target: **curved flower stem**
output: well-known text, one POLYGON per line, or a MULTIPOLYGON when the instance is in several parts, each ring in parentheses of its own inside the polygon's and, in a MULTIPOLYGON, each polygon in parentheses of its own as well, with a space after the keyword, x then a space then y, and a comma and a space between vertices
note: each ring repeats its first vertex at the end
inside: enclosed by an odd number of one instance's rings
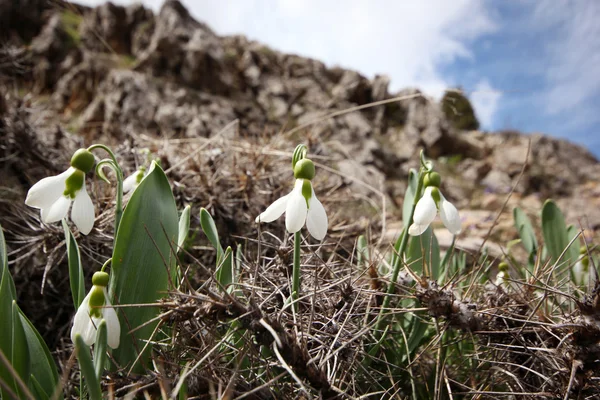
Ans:
POLYGON ((413 222, 413 218, 416 205, 421 195, 423 184, 424 173, 422 168, 419 173, 418 184, 414 196, 413 202, 408 220, 407 226, 404 227, 401 235, 394 246, 394 254, 392 258, 392 263, 393 269, 392 276, 390 281, 374 328, 376 337, 381 330, 385 321, 385 312, 388 307, 391 300, 391 296, 394 291, 402 263, 403 255, 406 250, 409 236, 408 229, 413 222))
POLYGON ((112 262, 112 257, 110 258, 105 262, 101 268, 100 272, 104 272, 105 268, 112 262))
POLYGON ((114 236, 116 241, 116 238, 119 226, 123 211, 122 203, 123 193, 123 179, 124 179, 122 170, 118 163, 115 155, 110 148, 102 144, 95 144, 90 146, 87 150, 91 151, 95 149, 102 149, 108 153, 113 162, 112 166, 117 176, 117 190, 115 211, 115 215, 114 236))
POLYGON ((301 235, 300 231, 294 233, 294 244, 293 265, 292 288, 292 300, 295 313, 298 312, 298 306, 297 301, 299 297, 300 283, 300 253, 301 235))

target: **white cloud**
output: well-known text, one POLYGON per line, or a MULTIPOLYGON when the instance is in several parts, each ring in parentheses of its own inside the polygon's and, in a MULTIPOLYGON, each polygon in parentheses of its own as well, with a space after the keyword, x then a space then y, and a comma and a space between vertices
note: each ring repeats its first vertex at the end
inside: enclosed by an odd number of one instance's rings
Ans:
POLYGON ((544 75, 549 88, 543 97, 546 112, 550 115, 558 115, 569 112, 570 118, 569 125, 573 128, 600 121, 600 115, 595 104, 591 104, 591 99, 598 95, 600 91, 600 75, 597 70, 600 63, 600 25, 598 21, 600 14, 600 1, 577 2, 551 2, 540 2, 534 11, 535 23, 538 28, 556 34, 557 39, 551 42, 545 49, 547 59, 544 68, 544 75), (596 121, 590 121, 590 116, 596 121), (590 108, 596 109, 592 113, 590 108))
POLYGON ((494 117, 498 107, 498 103, 502 95, 501 92, 493 88, 490 84, 488 80, 484 79, 477 83, 475 90, 470 96, 470 100, 475 110, 477 118, 484 129, 490 129, 494 122, 494 117))

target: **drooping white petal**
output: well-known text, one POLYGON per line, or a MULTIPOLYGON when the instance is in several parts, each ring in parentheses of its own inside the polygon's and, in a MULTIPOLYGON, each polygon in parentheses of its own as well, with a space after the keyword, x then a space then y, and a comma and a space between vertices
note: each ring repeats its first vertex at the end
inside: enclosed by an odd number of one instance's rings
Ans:
POLYGON ((126 178, 123 182, 123 192, 126 193, 130 192, 132 190, 137 186, 138 182, 138 176, 140 172, 141 171, 137 170, 126 178))
MULTIPOLYGON (((102 308, 103 317, 106 322, 107 326, 107 342, 110 347, 114 349, 119 347, 120 341, 120 325, 118 317, 114 308, 110 307, 102 308)), ((105 306, 111 306, 106 288, 103 289, 106 302, 105 306)))
POLYGON ((89 314, 89 301, 91 294, 91 290, 84 299, 78 309, 74 318, 73 324, 70 335, 73 343, 75 343, 75 335, 80 333, 85 344, 89 346, 94 343, 96 331, 93 323, 92 319, 89 314))
POLYGON ((60 196, 51 206, 50 208, 44 208, 41 213, 42 221, 46 223, 51 223, 59 221, 66 217, 69 207, 71 203, 71 199, 64 196, 60 196))
POLYGON ((445 226, 453 235, 458 235, 461 231, 461 220, 458 211, 454 205, 445 199, 443 195, 442 196, 440 192, 440 216, 445 226))
POLYGON ((432 187, 427 187, 424 192, 423 196, 419 200, 416 205, 413 217, 413 223, 409 228, 409 234, 413 236, 417 236, 422 234, 434 220, 437 213, 437 208, 431 193, 433 189, 432 187))
POLYGON ((306 222, 307 227, 309 232, 314 238, 318 240, 322 240, 325 236, 327 232, 328 224, 328 219, 324 208, 321 202, 317 199, 313 189, 312 197, 309 202, 309 207, 306 222))
POLYGON ((84 181, 84 186, 77 192, 71 212, 71 219, 78 228, 81 233, 85 235, 89 234, 93 227, 95 218, 94 207, 91 199, 87 192, 84 181))
POLYGON ((306 221, 308 208, 306 200, 302 194, 303 179, 297 179, 293 190, 289 195, 286 208, 286 228, 290 233, 294 233, 300 230, 306 221))
POLYGON ((44 178, 32 186, 28 192, 25 202, 25 204, 32 207, 44 209, 49 208, 62 196, 65 189, 65 181, 75 170, 72 166, 64 172, 58 175, 44 178))
POLYGON ((275 220, 281 216, 285 212, 288 200, 291 194, 291 193, 278 199, 274 202, 262 213, 256 218, 255 222, 271 222, 275 220))

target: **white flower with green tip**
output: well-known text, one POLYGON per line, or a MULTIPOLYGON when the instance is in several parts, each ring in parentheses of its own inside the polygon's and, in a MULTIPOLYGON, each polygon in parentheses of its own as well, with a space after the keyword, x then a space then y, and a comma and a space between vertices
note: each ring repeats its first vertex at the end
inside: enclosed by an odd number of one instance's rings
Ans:
POLYGON ((144 176, 145 172, 145 168, 142 167, 127 177, 123 182, 123 193, 127 193, 131 191, 137 187, 141 181, 144 176))
POLYGON ((93 204, 85 186, 85 174, 92 169, 95 161, 94 156, 87 149, 79 149, 74 154, 71 160, 71 167, 64 172, 58 175, 44 178, 31 187, 26 197, 25 204, 41 210, 41 218, 44 223, 51 223, 59 221, 66 217, 70 207, 73 203, 70 217, 82 234, 89 234, 93 226, 95 217, 93 204))
POLYGON ((86 345, 90 346, 95 343, 97 334, 97 328, 103 319, 105 320, 107 329, 107 345, 114 349, 118 347, 120 342, 120 325, 118 317, 108 298, 107 289, 109 275, 104 272, 96 272, 92 279, 93 287, 83 300, 76 313, 71 331, 71 339, 75 344, 75 338, 76 334, 80 335, 86 345))
POLYGON ((280 198, 274 202, 262 213, 256 218, 256 222, 271 222, 277 219, 285 212, 286 216, 285 220, 287 232, 294 233, 298 232, 305 223, 309 232, 315 239, 321 240, 326 236, 328 225, 328 219, 324 208, 321 202, 316 197, 311 181, 315 174, 315 170, 313 162, 308 159, 302 159, 297 162, 294 168, 294 173, 296 180, 293 190, 288 194, 280 198))
POLYGON ((408 231, 410 235, 417 236, 422 235, 436 217, 438 209, 442 221, 447 229, 454 235, 460 234, 461 228, 461 222, 459 214, 455 206, 444 198, 439 189, 441 179, 438 174, 434 172, 430 172, 425 178, 425 189, 423 195, 418 201, 413 214, 413 222, 408 231))

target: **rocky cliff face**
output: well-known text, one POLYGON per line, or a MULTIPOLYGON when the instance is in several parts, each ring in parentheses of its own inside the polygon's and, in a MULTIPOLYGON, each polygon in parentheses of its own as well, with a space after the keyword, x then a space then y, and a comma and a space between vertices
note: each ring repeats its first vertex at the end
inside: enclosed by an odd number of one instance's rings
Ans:
POLYGON ((331 166, 352 179, 341 182, 353 186, 357 180, 384 190, 395 205, 401 205, 407 170, 416 165, 419 150, 438 160, 438 165, 446 174, 443 191, 462 208, 498 211, 505 194, 515 187, 514 204, 528 204, 533 213, 547 197, 559 198, 570 221, 592 229, 600 227, 597 198, 600 170, 597 160, 582 147, 541 135, 526 136, 515 132, 487 133, 455 130, 446 119, 439 104, 412 88, 390 94, 386 75, 369 80, 355 71, 327 67, 319 61, 281 53, 241 36, 220 37, 204 24, 194 19, 179 1, 166 1, 157 16, 139 4, 125 7, 107 3, 91 10, 65 2, 49 6, 43 1, 16 2, 0 0, 4 42, 1 85, 6 96, 5 114, 20 91, 33 91, 39 100, 35 109, 43 108, 43 121, 30 113, 30 122, 47 131, 48 121, 76 132, 86 140, 120 143, 144 136, 178 138, 212 137, 231 121, 238 119, 241 136, 251 138, 281 138, 290 143, 309 139, 312 152, 329 157, 331 166), (400 100, 351 112, 341 111, 394 98, 400 100), (301 129, 295 129, 336 111, 340 114, 301 129))

